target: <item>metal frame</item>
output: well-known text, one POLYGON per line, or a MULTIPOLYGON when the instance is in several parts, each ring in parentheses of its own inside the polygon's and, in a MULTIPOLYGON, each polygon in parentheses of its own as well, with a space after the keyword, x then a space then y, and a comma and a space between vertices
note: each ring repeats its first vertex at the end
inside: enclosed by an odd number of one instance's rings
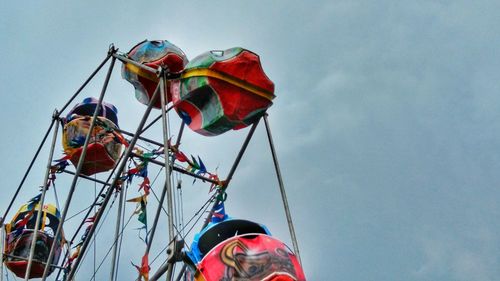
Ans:
MULTIPOLYGON (((89 207, 87 212, 85 216, 84 217, 86 218, 91 214, 92 210, 92 206, 96 205, 101 197, 105 189, 105 188, 110 186, 109 182, 114 174, 117 168, 117 166, 115 166, 110 173, 107 179, 103 184, 100 191, 99 191, 98 195, 94 200, 90 207, 89 207)), ((83 220, 72 237, 69 243, 71 245, 82 228, 85 223, 85 220, 83 220)), ((63 265, 68 257, 69 259, 69 252, 66 252, 66 254, 62 262, 63 265)), ((123 153, 118 161, 119 162, 123 161, 124 155, 123 153)), ((61 272, 60 270, 55 280, 58 280, 61 272)), ((71 172, 67 172, 74 175, 75 173, 71 172)), ((93 179, 89 179, 92 180, 93 182, 93 179)))
POLYGON ((154 103, 157 96, 159 92, 158 86, 146 110, 140 123, 137 128, 135 136, 130 141, 129 146, 124 154, 124 159, 120 163, 112 183, 106 194, 105 198, 101 206, 100 210, 97 214, 88 234, 81 248, 81 253, 77 259, 74 262, 73 266, 70 271, 67 278, 67 279, 71 281, 82 259, 84 253, 87 248, 99 222, 112 194, 119 178, 126 165, 127 161, 126 161, 130 155, 137 141, 139 135, 150 113, 154 103))
MULTIPOLYGON (((220 192, 225 192, 234 174, 251 139, 259 122, 260 121, 256 121, 252 126, 239 152, 225 181, 223 181, 223 185, 220 192)), ((149 280, 154 281, 158 280, 161 276, 167 272, 167 280, 172 280, 171 272, 171 268, 172 266, 170 261, 168 263, 160 267, 157 271, 149 280)), ((201 229, 203 229, 208 223, 215 210, 215 206, 221 201, 218 199, 216 199, 201 229)), ((185 266, 182 267, 181 272, 185 271, 185 266)))
MULTIPOLYGON (((84 143, 73 180, 71 185, 69 191, 61 217, 61 221, 54 235, 54 239, 58 239, 61 234, 62 228, 64 224, 65 220, 72 198, 76 185, 78 179, 83 166, 83 164, 91 137, 92 132, 95 127, 95 125, 98 113, 103 101, 104 97, 111 75, 115 62, 115 58, 113 58, 107 73, 101 93, 99 97, 98 104, 94 112, 89 130, 84 143)), ((50 251, 48 260, 51 260, 53 257, 55 249, 55 244, 53 244, 50 251)), ((46 280, 49 268, 50 267, 46 266, 43 275, 42 280, 46 280)), ((113 46, 108 52, 108 56, 117 51, 113 46)))
POLYGON ((5 241, 5 234, 6 236, 5 229, 5 228, 3 224, 4 223, 0 224, 0 281, 3 281, 4 263, 4 259, 5 241))
MULTIPOLYGON (((148 159, 149 162, 165 167, 165 184, 160 197, 158 206, 146 248, 145 254, 149 253, 163 206, 163 201, 167 198, 168 236, 171 252, 167 258, 167 263, 159 268, 155 274, 149 279, 153 281, 158 280, 166 271, 168 280, 173 280, 173 267, 180 257, 173 258, 172 250, 179 250, 173 245, 177 246, 174 222, 171 176, 173 170, 210 183, 220 185, 219 194, 225 193, 259 123, 260 119, 252 125, 240 149, 225 180, 218 181, 189 172, 174 165, 175 158, 170 156, 168 144, 169 134, 168 113, 174 106, 167 107, 164 93, 166 80, 176 78, 165 69, 154 69, 134 61, 122 54, 118 54, 115 48, 111 46, 106 57, 97 68, 62 108, 60 112, 55 112, 50 125, 15 193, 13 198, 4 214, 0 219, 0 225, 3 231, 3 224, 8 213, 34 163, 55 123, 54 135, 44 180, 44 185, 40 206, 43 206, 48 176, 50 170, 57 133, 61 114, 111 58, 111 62, 103 85, 98 104, 94 112, 90 128, 85 140, 75 172, 65 170, 61 172, 74 176, 62 214, 61 221, 55 234, 55 240, 61 235, 63 227, 78 178, 83 178, 103 185, 99 195, 95 199, 94 206, 107 187, 101 207, 96 215, 95 220, 81 248, 79 257, 75 260, 66 280, 73 280, 88 247, 121 175, 129 158, 135 157, 145 160, 142 156, 133 153, 133 148, 138 140, 152 144, 164 149, 164 162, 153 159, 148 159), (117 59, 123 62, 132 64, 144 70, 158 74, 159 82, 139 125, 134 134, 121 129, 115 130, 121 133, 131 137, 130 144, 105 182, 82 174, 81 171, 96 119, 104 97, 115 63, 117 59), (162 120, 163 136, 163 143, 140 136, 160 119, 162 120), (145 124, 157 99, 160 94, 161 106, 161 114, 148 124, 145 124)), ((300 262, 300 254, 282 177, 266 113, 263 117, 278 182, 295 254, 300 262)), ((115 231, 115 241, 120 238, 121 220, 124 197, 123 191, 121 191, 115 231)), ((112 266, 109 279, 113 281, 117 279, 117 255, 118 247, 115 242, 113 251, 112 266)), ((25 280, 29 277, 34 253, 34 243, 32 243, 25 280)), ((203 224, 202 229, 207 225, 214 211, 214 207, 219 203, 220 198, 216 198, 211 210, 203 224)), ((182 122, 176 144, 178 147, 185 126, 184 122, 182 122)), ((186 268, 185 263, 175 279, 180 280, 186 268)), ((40 219, 41 212, 39 212, 35 229, 34 240, 35 241, 40 219)), ((52 245, 48 260, 49 264, 53 258, 55 245, 52 245)), ((46 280, 49 267, 47 263, 42 280, 46 280)), ((82 222, 71 241, 75 239, 85 222, 82 222)), ((65 267, 56 265, 51 265, 60 269, 56 279, 65 267)), ((70 254, 68 250, 63 261, 64 262, 70 254)))
MULTIPOLYGON (((3 225, 8 214, 23 185, 43 146, 53 126, 55 121, 59 118, 60 113, 64 111, 69 105, 95 76, 105 64, 111 56, 111 51, 108 51, 108 54, 104 60, 100 64, 92 73, 69 100, 62 108, 57 114, 56 118, 52 118, 51 123, 33 157, 21 181, 16 190, 12 199, 2 217, 0 217, 0 225, 3 225)), ((114 48, 112 45, 110 48, 114 48)))
POLYGON ((287 198, 281 173, 273 140, 272 138, 270 126, 267 117, 267 113, 263 117, 266 129, 266 131, 272 155, 276 173, 278 181, 283 204, 291 237, 295 254, 297 256, 299 263, 303 264, 302 263, 300 257, 299 249, 297 240, 294 228, 290 210, 287 198))
POLYGON ((12 206, 20 191, 36 160, 48 136, 51 131, 55 121, 56 120, 52 119, 51 123, 42 140, 39 146, 36 151, 34 156, 31 161, 20 183, 17 188, 13 197, 2 217, 0 217, 0 226, 3 226, 6 218, 12 206))
MULTIPOLYGON (((173 163, 169 165, 170 169, 183 174, 188 175, 195 178, 200 179, 207 182, 215 184, 219 184, 219 182, 213 179, 208 178, 191 172, 185 170, 175 166, 173 166, 173 163)), ((165 163, 154 159, 147 159, 149 162, 158 165, 162 167, 165 166, 165 163)), ((146 159, 142 156, 134 153, 132 153, 132 156, 144 160, 146 159)))
MULTIPOLYGON (((30 248, 30 253, 29 255, 27 269, 25 275, 25 281, 29 280, 29 277, 31 273, 36 243, 39 229, 42 217, 44 203, 46 192, 48 188, 47 184, 52 164, 53 154, 54 156, 54 150, 57 138, 59 123, 56 123, 53 134, 53 137, 51 145, 45 173, 44 178, 42 185, 42 192, 40 200, 38 203, 39 207, 39 212, 38 210, 37 215, 30 248)), ((56 246, 57 237, 55 237, 54 242, 51 246, 56 246)), ((49 257, 47 260, 48 264, 50 264, 52 259, 49 257)), ((53 116, 57 116, 57 111, 55 111, 53 116)), ((34 210, 37 206, 35 203, 34 210)))
POLYGON ((117 243, 120 235, 122 214, 122 210, 125 198, 124 193, 123 187, 118 191, 119 193, 119 203, 117 213, 117 220, 115 228, 115 236, 114 242, 112 246, 113 248, 112 263, 110 274, 110 281, 114 281, 116 276, 115 277, 116 263, 117 263, 118 245, 117 243))
MULTIPOLYGON (((3 255, 9 257, 14 258, 20 260, 29 261, 29 259, 23 257, 7 254, 5 254, 3 255)), ((48 263, 38 260, 34 259, 33 258, 32 262, 36 262, 45 265, 49 264, 48 263)), ((49 266, 61 269, 63 269, 65 268, 56 264, 52 264, 49 266)))

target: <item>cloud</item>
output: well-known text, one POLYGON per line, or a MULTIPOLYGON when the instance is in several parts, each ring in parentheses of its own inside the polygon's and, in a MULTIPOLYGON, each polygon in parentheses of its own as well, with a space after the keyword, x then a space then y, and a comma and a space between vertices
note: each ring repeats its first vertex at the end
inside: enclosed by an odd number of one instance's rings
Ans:
MULTIPOLYGON (((493 237, 491 231, 478 230, 478 234, 482 232, 482 237, 477 236, 472 238, 463 233, 455 233, 459 235, 450 236, 450 234, 445 232, 439 232, 435 228, 420 237, 422 255, 422 264, 416 269, 414 278, 417 280, 427 279, 473 280, 495 280, 499 270, 494 267, 497 259, 493 249, 497 246, 499 241, 493 237)), ((471 232, 467 229, 466 232, 471 232)))
MULTIPOLYGON (((168 39, 183 49, 190 59, 207 50, 242 46, 259 53, 267 75, 275 82, 277 97, 269 111, 269 119, 309 280, 328 280, 333 275, 338 280, 493 280, 498 274, 498 199, 500 128, 498 69, 500 65, 497 1, 421 1, 412 3, 393 1, 277 1, 270 5, 229 1, 199 3, 171 2, 139 4, 90 2, 63 5, 47 2, 27 6, 10 3, 0 13, 1 50, 5 64, 0 76, 0 86, 5 107, 1 113, 5 135, 0 141, 4 158, 2 169, 9 176, 1 179, 7 195, 12 193, 48 124, 53 108, 62 105, 104 57, 109 43, 115 43, 123 52, 142 39, 168 39)), ((229 190, 228 213, 266 223, 278 237, 289 243, 288 232, 264 128, 261 122, 239 167, 229 190)), ((248 129, 213 138, 204 138, 186 130, 182 146, 187 153, 201 156, 210 171, 218 167, 221 175, 227 175, 248 129)), ((118 107, 121 127, 133 132, 145 108, 134 100, 132 85, 122 80, 116 67, 106 97, 118 107)), ((206 200, 206 186, 185 179, 183 183, 186 215, 206 200)), ((45 163, 37 163, 34 175, 29 177, 26 186, 35 187, 40 184, 45 163)), ((101 76, 82 95, 97 96, 101 89, 101 76)), ((77 190, 82 203, 92 199, 85 184, 77 190)), ((141 248, 134 231, 126 243, 141 248)), ((126 261, 139 261, 132 251, 124 251, 126 261)), ((63 199, 66 182, 62 175, 58 180, 63 199)), ((161 129, 153 129, 147 136, 158 140, 161 129)), ((177 134, 178 118, 172 114, 173 134, 177 134)), ((120 276, 127 276, 134 270, 124 266, 120 276)), ((23 198, 33 197, 33 188, 24 191, 23 198)), ((10 194, 1 199, 4 207, 10 194)))

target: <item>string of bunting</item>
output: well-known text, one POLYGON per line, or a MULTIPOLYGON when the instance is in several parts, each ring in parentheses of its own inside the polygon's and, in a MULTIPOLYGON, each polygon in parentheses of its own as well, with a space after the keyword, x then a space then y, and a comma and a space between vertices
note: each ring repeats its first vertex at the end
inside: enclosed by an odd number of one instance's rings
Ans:
POLYGON ((98 201, 90 207, 92 208, 97 206, 98 208, 97 212, 92 216, 85 219, 84 223, 86 224, 85 230, 81 237, 80 238, 79 242, 72 247, 73 251, 69 257, 64 267, 65 267, 64 270, 63 281, 66 281, 67 273, 68 275, 71 270, 72 264, 74 260, 75 260, 79 257, 81 250, 81 248, 87 238, 90 231, 95 222, 96 216, 101 210, 100 206, 103 204, 104 199, 105 195, 101 193, 100 198, 101 200, 98 201))
MULTIPOLYGON (((219 188, 223 186, 223 182, 218 178, 217 172, 213 173, 209 172, 199 155, 197 159, 192 155, 190 155, 190 158, 183 152, 179 150, 178 145, 171 145, 170 138, 168 141, 168 146, 173 155, 176 160, 183 163, 187 163, 187 167, 184 168, 186 171, 197 174, 197 175, 206 176, 210 179, 216 181, 217 183, 212 183, 209 190, 209 193, 213 191, 215 188, 219 188)), ((193 184, 196 180, 196 177, 193 181, 193 184)))
POLYGON ((51 167, 47 182, 45 185, 40 187, 40 193, 34 197, 29 200, 26 204, 27 212, 28 212, 22 220, 16 222, 14 226, 9 226, 8 233, 12 227, 14 228, 12 238, 14 238, 21 234, 24 228, 28 222, 32 217, 35 211, 35 206, 39 204, 41 200, 42 192, 43 188, 49 189, 50 185, 55 188, 55 183, 56 177, 55 173, 59 171, 61 168, 64 169, 64 163, 59 163, 51 167))
MULTIPOLYGON (((161 155, 164 155, 164 149, 162 148, 149 152, 145 152, 137 148, 134 148, 134 155, 141 160, 137 162, 134 161, 135 167, 128 170, 124 179, 131 184, 133 177, 142 177, 143 181, 139 185, 139 192, 143 191, 143 194, 137 197, 127 200, 127 202, 132 202, 137 204, 135 209, 133 215, 138 215, 138 221, 144 225, 140 228, 137 229, 140 231, 145 230, 146 234, 144 239, 139 234, 139 238, 147 244, 148 231, 147 218, 147 207, 148 197, 150 193, 151 185, 148 175, 148 163, 153 159, 155 159, 161 155)), ((212 192, 215 188, 219 188, 223 186, 223 182, 219 178, 217 174, 208 172, 207 168, 200 157, 195 158, 192 154, 190 159, 184 152, 180 151, 177 145, 171 145, 171 140, 169 139, 167 144, 172 157, 176 160, 187 165, 184 169, 192 173, 203 176, 207 176, 211 179, 217 182, 212 184, 209 192, 212 192)), ((141 265, 136 265, 131 260, 131 263, 137 270, 142 280, 148 281, 150 268, 148 260, 149 253, 145 253, 141 260, 141 265)), ((225 201, 225 193, 222 192, 220 196, 218 197, 221 202, 225 201)))
MULTIPOLYGON (((147 193, 138 197, 127 200, 127 202, 133 202, 137 203, 137 207, 134 211, 133 215, 138 215, 138 221, 144 225, 142 227, 138 228, 139 232, 139 238, 147 245, 148 230, 147 221, 147 208, 146 210, 147 202, 147 193), (140 232, 144 229, 146 233, 144 238, 140 237, 140 232)), ((148 281, 149 277, 150 265, 149 267, 148 257, 149 253, 145 253, 142 258, 140 266, 136 265, 131 261, 131 264, 137 269, 140 276, 142 280, 148 281)))
MULTIPOLYGON (((132 181, 133 177, 142 177, 143 181, 139 185, 138 191, 144 193, 137 197, 127 200, 127 202, 136 203, 136 208, 132 215, 138 215, 138 220, 143 226, 135 230, 139 230, 139 238, 147 245, 148 230, 147 217, 147 203, 151 188, 150 181, 148 177, 148 164, 150 160, 155 158, 160 154, 156 151, 145 153, 142 150, 135 148, 134 153, 140 157, 141 161, 138 163, 132 160, 136 167, 128 169, 124 179, 130 184, 132 181), (145 234, 144 238, 141 237, 142 230, 145 230, 145 234)), ((146 253, 142 258, 140 266, 135 264, 131 261, 132 266, 136 268, 142 280, 148 281, 150 268, 149 266, 148 257, 149 253, 146 253)))
MULTIPOLYGON (((136 147, 134 150, 134 155, 141 160, 136 162, 132 157, 130 162, 134 164, 134 167, 130 168, 119 178, 115 187, 116 191, 121 190, 122 182, 132 183, 134 177, 142 178, 142 182, 139 185, 138 191, 144 193, 139 196, 126 201, 138 204, 132 215, 138 215, 138 221, 143 224, 139 229, 139 238, 147 244, 148 231, 147 216, 147 203, 151 188, 151 183, 148 174, 148 165, 150 161, 164 154, 163 148, 146 152, 136 147), (142 230, 145 230, 144 238, 141 237, 142 230)), ((209 172, 199 155, 196 159, 192 154, 189 158, 184 152, 179 150, 178 145, 172 145, 168 139, 168 146, 172 157, 176 160, 187 165, 184 169, 189 172, 202 176, 205 176, 215 181, 210 187, 210 192, 223 186, 223 182, 219 178, 217 174, 209 172)), ((73 261, 79 257, 82 246, 88 234, 94 223, 95 217, 91 217, 84 220, 87 225, 79 243, 72 247, 73 251, 68 259, 65 267, 63 280, 65 280, 68 272, 70 271, 73 261)), ((64 171, 69 164, 70 155, 65 155, 63 158, 56 160, 50 171, 50 175, 46 187, 54 186, 57 173, 64 171)), ((148 281, 149 279, 149 273, 148 252, 142 257, 140 266, 131 262, 133 266, 137 269, 142 279, 148 281)), ((128 147, 128 143, 121 135, 110 128, 103 122, 96 120, 97 124, 104 127, 107 133, 113 133, 116 141, 128 147)), ((70 146, 77 148, 83 146, 85 138, 80 137, 71 140, 70 146)), ((94 205, 100 205, 99 202, 94 205)), ((226 199, 221 197, 220 200, 226 199)))
POLYGON ((17 237, 22 234, 25 227, 30 220, 33 216, 35 211, 35 206, 40 203, 42 192, 34 197, 29 200, 26 204, 27 213, 22 220, 15 222, 14 225, 10 224, 6 224, 6 231, 7 233, 11 233, 13 235, 8 235, 8 238, 7 245, 17 237))

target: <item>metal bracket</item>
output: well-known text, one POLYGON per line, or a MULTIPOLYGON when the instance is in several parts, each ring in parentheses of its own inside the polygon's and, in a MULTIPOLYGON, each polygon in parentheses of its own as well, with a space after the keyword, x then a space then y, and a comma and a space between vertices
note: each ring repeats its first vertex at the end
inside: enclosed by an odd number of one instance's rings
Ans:
POLYGON ((158 67, 156 71, 156 74, 158 78, 163 77, 167 80, 177 79, 181 77, 181 73, 183 72, 170 72, 168 66, 166 65, 162 65, 158 67))
POLYGON ((114 44, 112 42, 109 46, 108 53, 108 55, 111 55, 115 54, 118 50, 118 48, 115 48, 114 44))
POLYGON ((169 245, 166 251, 167 255, 168 255, 167 260, 168 263, 173 263, 178 262, 183 260, 185 254, 182 252, 185 242, 184 240, 175 240, 169 245))
POLYGON ((52 119, 54 120, 58 120, 60 117, 60 113, 57 108, 55 109, 54 110, 52 115, 52 119))

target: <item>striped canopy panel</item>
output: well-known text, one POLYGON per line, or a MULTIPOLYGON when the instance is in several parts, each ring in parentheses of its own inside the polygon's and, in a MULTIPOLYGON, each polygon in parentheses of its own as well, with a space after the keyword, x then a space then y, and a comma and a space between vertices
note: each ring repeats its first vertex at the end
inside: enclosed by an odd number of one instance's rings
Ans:
MULTIPOLYGON (((131 60, 157 70, 160 67, 165 67, 169 73, 180 73, 184 68, 188 61, 182 50, 173 44, 166 40, 156 40, 154 41, 143 41, 131 49, 127 55, 131 60)), ((159 80, 157 74, 141 68, 131 63, 124 63, 122 67, 122 77, 134 86, 136 98, 143 104, 148 105, 157 87, 159 80)), ((171 101, 169 90, 171 81, 167 81, 165 89, 166 97, 166 102, 171 101)), ((161 108, 161 101, 159 96, 154 105, 155 108, 161 108)))
POLYGON ((272 103, 274 97, 274 83, 267 77, 262 68, 258 55, 246 49, 237 47, 222 51, 210 51, 199 56, 188 63, 179 81, 172 84, 171 91, 175 109, 188 126, 194 131, 206 136, 215 136, 230 130, 243 128, 251 124, 261 117, 272 103))

